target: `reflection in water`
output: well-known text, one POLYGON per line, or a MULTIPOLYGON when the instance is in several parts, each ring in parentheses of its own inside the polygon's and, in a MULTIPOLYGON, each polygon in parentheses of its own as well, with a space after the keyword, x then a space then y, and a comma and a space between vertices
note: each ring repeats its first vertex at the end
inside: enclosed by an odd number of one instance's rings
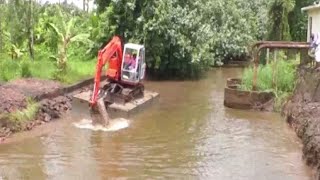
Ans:
POLYGON ((172 179, 190 178, 195 179, 287 179, 300 180, 309 179, 309 173, 301 158, 301 146, 293 131, 289 129, 287 125, 278 114, 270 113, 261 113, 228 109, 223 106, 223 90, 226 78, 238 76, 242 73, 240 69, 216 69, 208 74, 208 78, 198 81, 172 82, 147 82, 146 88, 161 93, 159 102, 145 111, 132 118, 130 126, 119 131, 108 132, 84 130, 75 127, 72 123, 80 120, 74 117, 60 122, 65 123, 62 128, 46 136, 31 139, 26 141, 0 147, 0 176, 15 179, 25 176, 34 179, 99 179, 116 178, 153 179, 157 178, 172 179))

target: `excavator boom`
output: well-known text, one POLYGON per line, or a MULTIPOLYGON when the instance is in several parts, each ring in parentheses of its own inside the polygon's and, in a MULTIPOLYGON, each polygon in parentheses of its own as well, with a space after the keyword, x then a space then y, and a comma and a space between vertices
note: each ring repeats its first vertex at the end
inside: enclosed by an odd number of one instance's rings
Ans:
POLYGON ((96 67, 96 72, 94 82, 94 86, 92 96, 90 101, 90 105, 91 107, 95 105, 97 103, 100 86, 101 77, 102 69, 105 65, 109 61, 107 73, 107 78, 111 80, 118 81, 120 81, 121 73, 122 55, 123 55, 121 39, 117 36, 115 36, 103 49, 99 50, 98 57, 98 61, 96 67))

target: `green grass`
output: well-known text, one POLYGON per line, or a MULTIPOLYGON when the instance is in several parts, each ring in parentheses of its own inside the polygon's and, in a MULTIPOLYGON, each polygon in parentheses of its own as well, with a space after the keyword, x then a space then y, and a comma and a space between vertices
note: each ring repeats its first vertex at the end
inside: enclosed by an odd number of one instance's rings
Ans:
MULTIPOLYGON (((262 65, 259 66, 258 71, 257 89, 260 91, 265 91, 274 92, 275 96, 276 96, 275 109, 279 110, 285 101, 292 93, 294 89, 296 80, 296 68, 297 62, 293 61, 284 61, 282 60, 277 62, 273 62, 264 66, 262 65), (275 74, 274 83, 273 80, 273 72, 275 74)), ((245 69, 242 78, 241 90, 252 90, 253 68, 251 67, 245 69)))
POLYGON ((34 120, 35 117, 38 111, 39 107, 39 105, 34 101, 30 99, 28 99, 27 102, 27 106, 24 110, 18 111, 11 113, 8 115, 8 119, 12 122, 19 123, 21 123, 29 121, 34 120))
POLYGON ((96 61, 92 60, 88 61, 72 61, 68 62, 68 70, 66 75, 65 76, 64 83, 69 84, 71 84, 77 82, 86 78, 93 78, 94 76, 96 65, 96 61))
POLYGON ((5 121, 7 122, 7 126, 11 129, 15 131, 19 131, 22 130, 23 124, 24 124, 30 121, 34 120, 38 112, 39 108, 39 104, 34 101, 30 99, 27 100, 27 105, 25 109, 16 111, 11 113, 3 114, 0 115, 0 120, 5 121))
MULTIPOLYGON (((24 58, 17 60, 13 60, 9 57, 4 57, 6 58, 0 59, 0 81, 8 81, 24 77, 33 77, 43 79, 54 79, 54 74, 56 70, 55 62, 51 60, 47 59, 43 60, 37 60, 32 61, 28 58, 24 58)), ((68 62, 68 68, 65 75, 62 74, 58 80, 65 84, 70 84, 75 83, 85 78, 94 77, 95 68, 96 68, 96 59, 85 60, 87 61, 71 59, 68 62)))

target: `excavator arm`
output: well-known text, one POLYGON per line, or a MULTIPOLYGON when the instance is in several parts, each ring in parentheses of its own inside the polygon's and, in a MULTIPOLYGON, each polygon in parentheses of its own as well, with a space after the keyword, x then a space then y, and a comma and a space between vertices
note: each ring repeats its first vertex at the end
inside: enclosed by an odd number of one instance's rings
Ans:
POLYGON ((90 101, 90 105, 91 107, 95 106, 98 100, 98 98, 100 87, 101 76, 102 70, 106 63, 108 63, 107 76, 108 79, 115 81, 120 81, 121 74, 122 54, 123 56, 122 44, 121 39, 117 36, 115 36, 103 49, 99 50, 98 57, 98 61, 96 67, 96 71, 95 75, 93 92, 90 101))

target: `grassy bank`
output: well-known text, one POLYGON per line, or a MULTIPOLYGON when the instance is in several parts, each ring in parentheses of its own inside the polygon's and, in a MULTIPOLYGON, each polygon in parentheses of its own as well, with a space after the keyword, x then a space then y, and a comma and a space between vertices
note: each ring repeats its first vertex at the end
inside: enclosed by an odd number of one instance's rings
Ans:
MULTIPOLYGON (((265 65, 260 65, 258 69, 258 78, 257 87, 259 91, 267 91, 275 93, 276 98, 274 107, 276 111, 279 111, 283 104, 292 93, 294 89, 296 80, 296 71, 297 61, 288 61, 280 60, 282 61, 273 62, 269 64, 265 65)), ((242 81, 241 89, 246 90, 252 90, 253 68, 254 67, 250 67, 245 69, 243 74, 242 81)))
POLYGON ((27 100, 27 105, 25 109, 16 111, 11 113, 4 114, 0 114, 0 121, 2 121, 1 124, 2 124, 9 128, 14 132, 21 131, 21 128, 22 130, 24 124, 30 121, 34 120, 38 112, 39 108, 39 104, 34 101, 30 99, 27 100))
MULTIPOLYGON (((0 59, 0 81, 5 81, 3 82, 9 81, 13 79, 32 77, 43 79, 54 79, 54 75, 56 68, 55 64, 56 62, 49 59, 36 59, 33 61, 26 57, 24 58, 14 60, 7 56, 5 56, 0 59)), ((84 60, 80 60, 73 58, 67 63, 68 67, 66 73, 66 74, 61 75, 60 81, 65 84, 71 84, 76 82, 85 78, 94 77, 95 67, 96 62, 95 59, 84 60)))

